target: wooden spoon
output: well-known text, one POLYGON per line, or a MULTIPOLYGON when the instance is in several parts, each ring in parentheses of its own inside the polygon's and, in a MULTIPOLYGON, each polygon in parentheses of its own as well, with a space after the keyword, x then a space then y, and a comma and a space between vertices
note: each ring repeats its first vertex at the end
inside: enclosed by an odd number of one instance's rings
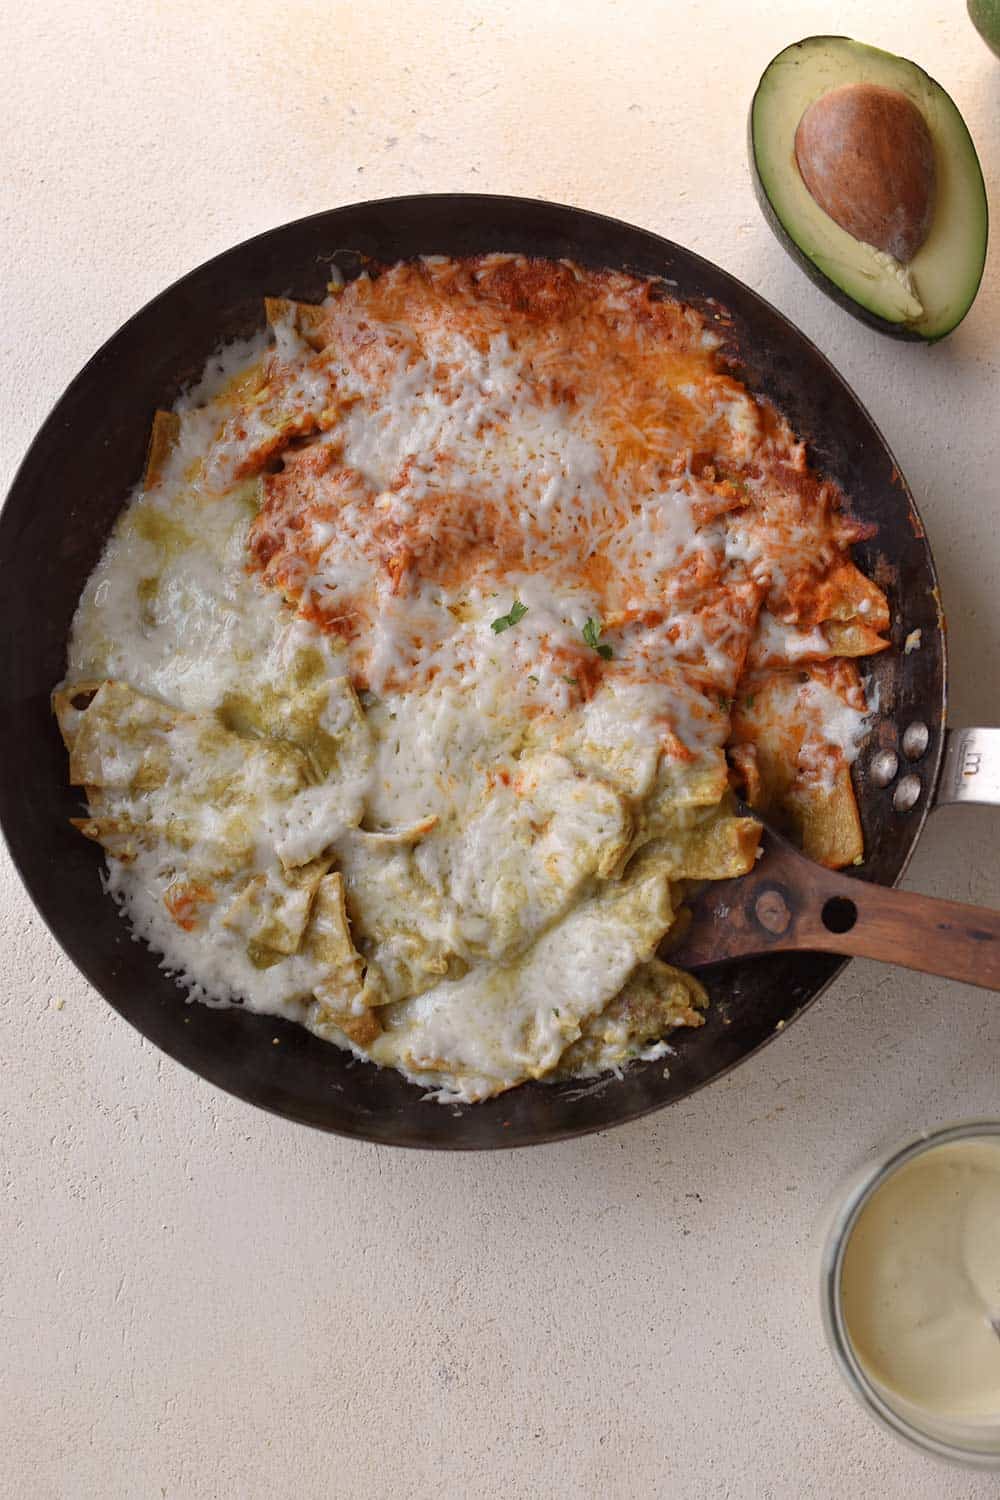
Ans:
MULTIPOLYGON (((815 864, 764 822, 761 857, 748 875, 710 884, 689 902, 694 920, 677 945, 664 953, 669 962, 685 969, 698 969, 717 963, 779 951, 808 950, 870 958, 1000 991, 1000 912, 904 892, 842 875, 815 864)), ((762 821, 751 809, 740 809, 762 821)))

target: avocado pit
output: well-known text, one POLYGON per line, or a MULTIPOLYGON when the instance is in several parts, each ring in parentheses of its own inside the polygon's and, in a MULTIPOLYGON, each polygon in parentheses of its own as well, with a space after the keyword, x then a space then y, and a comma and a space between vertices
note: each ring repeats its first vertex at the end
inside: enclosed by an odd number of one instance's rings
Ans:
POLYGON ((794 141, 796 163, 804 183, 817 204, 846 232, 907 266, 928 237, 934 214, 936 178, 933 140, 928 125, 916 105, 901 91, 877 84, 853 82, 825 92, 806 109, 796 129, 794 141))

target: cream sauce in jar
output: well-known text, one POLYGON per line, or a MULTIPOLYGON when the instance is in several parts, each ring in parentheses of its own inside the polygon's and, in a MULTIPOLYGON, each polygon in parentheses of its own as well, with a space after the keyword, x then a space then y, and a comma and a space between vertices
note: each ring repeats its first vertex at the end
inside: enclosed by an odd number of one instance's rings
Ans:
POLYGON ((1000 1423, 1000 1142, 980 1139, 954 1142, 927 1149, 896 1170, 876 1189, 860 1213, 848 1240, 842 1265, 841 1304, 847 1332, 866 1373, 886 1391, 936 1416, 974 1423, 1000 1423))

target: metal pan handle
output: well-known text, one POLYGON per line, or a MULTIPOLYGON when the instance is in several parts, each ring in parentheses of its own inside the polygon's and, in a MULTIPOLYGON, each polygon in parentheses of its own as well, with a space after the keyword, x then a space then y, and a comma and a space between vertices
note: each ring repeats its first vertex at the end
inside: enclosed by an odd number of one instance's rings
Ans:
POLYGON ((932 808, 955 804, 980 804, 1000 806, 1000 728, 972 727, 946 730, 944 752, 939 780, 931 804, 932 808))

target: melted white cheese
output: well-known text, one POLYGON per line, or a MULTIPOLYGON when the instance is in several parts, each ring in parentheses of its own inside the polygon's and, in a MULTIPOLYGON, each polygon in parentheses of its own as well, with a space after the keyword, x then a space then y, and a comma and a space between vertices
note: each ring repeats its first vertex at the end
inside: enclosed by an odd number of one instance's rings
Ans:
MULTIPOLYGON (((366 1053, 447 1097, 475 1099, 547 1070, 651 950, 671 919, 665 881, 648 878, 637 897, 609 878, 630 837, 633 814, 665 761, 684 767, 726 743, 729 707, 764 593, 781 571, 761 518, 717 514, 714 490, 684 462, 622 496, 598 411, 582 402, 539 401, 537 377, 503 333, 483 348, 446 326, 419 339, 404 325, 382 327, 380 337, 336 340, 320 358, 285 320, 268 355, 261 339, 222 351, 177 406, 181 432, 158 486, 134 494, 81 597, 70 640, 67 682, 115 678, 190 713, 211 714, 236 693, 252 701, 283 691, 302 652, 314 653, 330 680, 351 674, 362 649, 372 760, 275 804, 262 792, 255 871, 264 878, 332 851, 360 923, 356 940, 382 971, 389 998, 385 1032, 366 1053), (306 433, 338 402, 339 419, 317 435, 358 478, 334 516, 308 515, 309 563, 297 558, 297 611, 248 569, 248 538, 258 490, 236 476, 290 419, 306 433), (446 561, 491 504, 515 530, 521 566, 493 569, 488 546, 472 578, 417 580, 397 594, 385 570, 381 537, 403 531, 446 561), (302 617, 314 605, 328 624, 362 599, 371 605, 359 646, 302 617), (583 632, 602 615, 600 643, 612 653, 585 694, 576 673, 596 663, 583 632), (257 364, 268 383, 249 406, 234 396, 232 381, 257 364), (692 576, 726 576, 714 604, 691 595, 692 576), (579 571, 567 575, 566 558, 601 562, 604 594, 579 571), (517 601, 525 613, 500 634, 492 627, 517 601)), ((306 1019, 323 966, 304 951, 257 969, 223 900, 207 906, 189 931, 174 920, 164 899, 176 877, 176 851, 161 849, 109 865, 108 885, 132 924, 194 998, 306 1019)), ((823 741, 853 758, 865 716, 817 683, 794 690, 823 741)), ((758 411, 745 395, 710 398, 693 386, 704 431, 722 425, 730 453, 748 458, 761 438, 758 411)), ((760 650, 788 661, 811 654, 818 634, 798 632, 767 615, 760 650)), ((214 808, 204 806, 202 838, 211 845, 214 808)))

